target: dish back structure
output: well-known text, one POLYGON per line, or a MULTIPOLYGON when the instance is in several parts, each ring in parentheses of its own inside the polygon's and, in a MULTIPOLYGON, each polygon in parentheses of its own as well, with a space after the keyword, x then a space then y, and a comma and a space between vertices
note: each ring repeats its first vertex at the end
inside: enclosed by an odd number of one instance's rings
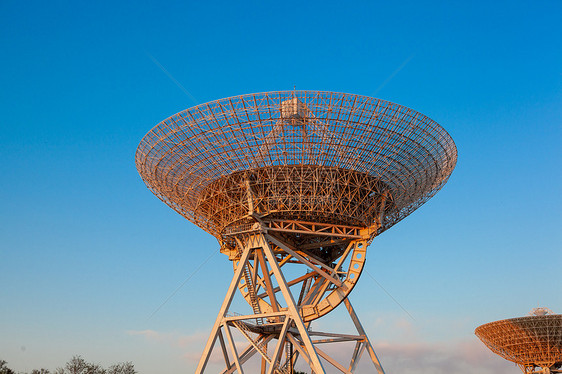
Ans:
POLYGON ((478 337, 490 350, 504 358, 517 364, 525 374, 530 373, 562 373, 562 319, 562 315, 556 314, 544 314, 501 320, 485 324, 478 327, 474 332, 478 337))
POLYGON ((225 360, 225 373, 242 370, 243 364, 255 353, 262 355, 262 373, 287 373, 292 371, 297 357, 302 357, 316 373, 323 373, 321 357, 342 372, 353 372, 363 351, 367 350, 379 373, 384 372, 347 297, 358 280, 363 268, 367 247, 374 237, 397 223, 428 200, 446 183, 456 164, 457 150, 449 134, 433 120, 411 109, 386 101, 358 95, 316 91, 281 91, 236 96, 199 105, 176 114, 161 122, 142 139, 136 154, 137 169, 149 189, 177 212, 218 239, 223 253, 233 262, 234 276, 196 373, 204 371, 215 342, 219 339, 225 360), (358 331, 357 335, 339 336, 333 335, 330 342, 355 341, 356 347, 347 369, 315 346, 330 339, 312 341, 310 337, 319 334, 310 329, 310 322, 330 312, 343 301, 358 331), (243 316, 233 316, 228 313, 235 289, 240 291, 254 313, 243 316), (230 327, 236 328, 251 344, 239 355, 230 339, 230 327), (288 265, 305 270, 285 280, 288 265), (273 352, 268 352, 266 344, 273 339, 279 340, 273 352), (230 342, 231 356, 228 355, 223 333, 230 342))

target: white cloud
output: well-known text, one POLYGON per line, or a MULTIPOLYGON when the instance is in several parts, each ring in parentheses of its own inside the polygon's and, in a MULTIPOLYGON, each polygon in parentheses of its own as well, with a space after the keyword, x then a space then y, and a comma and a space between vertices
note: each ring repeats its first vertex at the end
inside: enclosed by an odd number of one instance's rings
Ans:
POLYGON ((148 339, 151 340, 160 340, 161 338, 161 334, 153 330, 130 330, 125 332, 129 335, 138 336, 143 336, 148 339))
MULTIPOLYGON (((157 344, 166 345, 179 352, 177 358, 184 361, 187 367, 196 366, 199 360, 208 338, 208 332, 197 332, 193 334, 187 335, 174 332, 160 332, 152 330, 130 330, 125 332, 132 336, 140 336, 150 343, 157 344)), ((210 364, 220 364, 225 362, 217 339, 209 361, 210 364)), ((248 345, 247 341, 241 339, 233 332, 235 339, 235 344, 239 352, 248 345)))
MULTIPOLYGON (((386 372, 390 373, 399 372, 414 372, 418 374, 448 374, 452 373, 459 374, 473 374, 512 373, 516 374, 519 370, 515 365, 490 352, 486 347, 476 339, 461 341, 452 341, 437 343, 414 342, 410 343, 384 343, 376 344, 374 348, 381 363, 386 372)), ((351 346, 346 349, 334 345, 321 348, 343 364, 347 364, 351 356, 351 346)), ((363 355, 357 373, 366 373, 374 372, 374 367, 366 351, 363 355)), ((326 367, 328 373, 338 373, 330 369, 326 367)))

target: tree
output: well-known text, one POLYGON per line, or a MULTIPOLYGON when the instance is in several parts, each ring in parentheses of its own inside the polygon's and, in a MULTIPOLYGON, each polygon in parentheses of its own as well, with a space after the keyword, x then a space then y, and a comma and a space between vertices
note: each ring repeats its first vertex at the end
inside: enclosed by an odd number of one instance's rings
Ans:
POLYGON ((55 374, 107 374, 106 370, 98 364, 89 363, 85 361, 82 357, 78 355, 71 358, 70 362, 67 362, 64 369, 58 368, 55 372, 55 374))
POLYGON ((4 360, 0 360, 0 374, 15 374, 15 372, 11 369, 7 367, 7 362, 4 360))
POLYGON ((67 362, 65 366, 65 370, 63 370, 64 373, 73 374, 85 374, 85 372, 87 364, 85 360, 80 356, 78 355, 79 356, 74 356, 67 362))
MULTIPOLYGON (((65 368, 58 368, 53 374, 136 374, 133 363, 131 362, 124 362, 115 364, 111 366, 106 370, 98 364, 88 363, 80 356, 74 356, 65 366, 65 368)), ((40 374, 50 374, 48 373, 37 373, 40 374)))
MULTIPOLYGON (((81 356, 77 355, 71 358, 65 365, 64 368, 60 367, 55 370, 52 374, 138 374, 137 373, 132 362, 123 362, 112 365, 107 370, 100 365, 86 362, 81 356)), ((7 362, 3 360, 0 360, 0 374, 17 374, 13 370, 7 367, 7 362)), ((36 369, 29 374, 51 374, 49 370, 42 368, 38 370, 36 369)), ((21 372, 18 374, 26 374, 21 372)))
POLYGON ((134 368, 134 365, 130 362, 123 362, 125 363, 120 363, 110 366, 107 372, 107 374, 135 374, 137 373, 134 368))

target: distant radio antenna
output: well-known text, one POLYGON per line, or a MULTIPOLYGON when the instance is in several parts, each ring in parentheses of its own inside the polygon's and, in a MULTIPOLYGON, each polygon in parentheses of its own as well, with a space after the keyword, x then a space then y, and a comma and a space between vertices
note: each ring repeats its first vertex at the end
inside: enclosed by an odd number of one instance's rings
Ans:
POLYGON ((562 315, 555 314, 547 307, 538 307, 532 309, 527 317, 514 318, 492 322, 479 326, 474 332, 490 350, 504 358, 517 364, 525 374, 538 373, 546 374, 555 373, 562 373, 562 315))

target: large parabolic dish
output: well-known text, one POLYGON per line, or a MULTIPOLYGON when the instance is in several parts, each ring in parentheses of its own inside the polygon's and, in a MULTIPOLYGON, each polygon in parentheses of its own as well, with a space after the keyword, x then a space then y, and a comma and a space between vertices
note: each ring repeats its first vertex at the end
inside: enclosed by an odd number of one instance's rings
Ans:
POLYGON ((545 314, 500 320, 484 324, 475 329, 475 333, 490 350, 506 359, 519 365, 525 374, 534 372, 536 368, 548 369, 551 373, 561 372, 562 362, 562 314, 545 314))
POLYGON ((383 100, 350 94, 315 91, 283 91, 242 95, 206 103, 180 112, 159 123, 142 140, 136 152, 136 164, 141 177, 154 194, 186 218, 219 239, 228 227, 243 222, 248 210, 246 193, 249 188, 254 195, 255 209, 263 216, 330 222, 369 227, 377 218, 372 213, 382 194, 387 193, 383 219, 377 233, 384 231, 405 217, 429 199, 445 184, 456 164, 457 150, 451 137, 439 124, 422 114, 406 107, 383 100))
POLYGON ((341 93, 314 91, 280 91, 236 96, 199 105, 176 114, 158 124, 142 140, 136 152, 136 166, 143 180, 155 195, 186 218, 218 239, 222 253, 227 254, 233 265, 234 275, 196 371, 200 374, 205 371, 216 342, 220 342, 225 363, 224 369, 212 368, 211 372, 241 373, 243 365, 256 353, 262 356, 261 373, 292 374, 296 360, 301 355, 314 373, 325 373, 321 357, 340 371, 354 373, 363 352, 368 352, 377 374, 385 373, 348 298, 363 270, 369 244, 374 237, 395 224, 427 201, 446 183, 456 164, 457 150, 449 134, 433 120, 409 108, 375 98, 341 93), (311 322, 329 313, 344 302, 357 332, 354 336, 311 330, 311 322), (315 344, 354 342, 355 346, 350 362, 344 367, 315 344), (249 314, 233 314, 228 310, 238 290, 252 310, 249 314), (236 330, 251 343, 238 354, 230 329, 236 330), (273 356, 266 346, 276 340, 273 356))

